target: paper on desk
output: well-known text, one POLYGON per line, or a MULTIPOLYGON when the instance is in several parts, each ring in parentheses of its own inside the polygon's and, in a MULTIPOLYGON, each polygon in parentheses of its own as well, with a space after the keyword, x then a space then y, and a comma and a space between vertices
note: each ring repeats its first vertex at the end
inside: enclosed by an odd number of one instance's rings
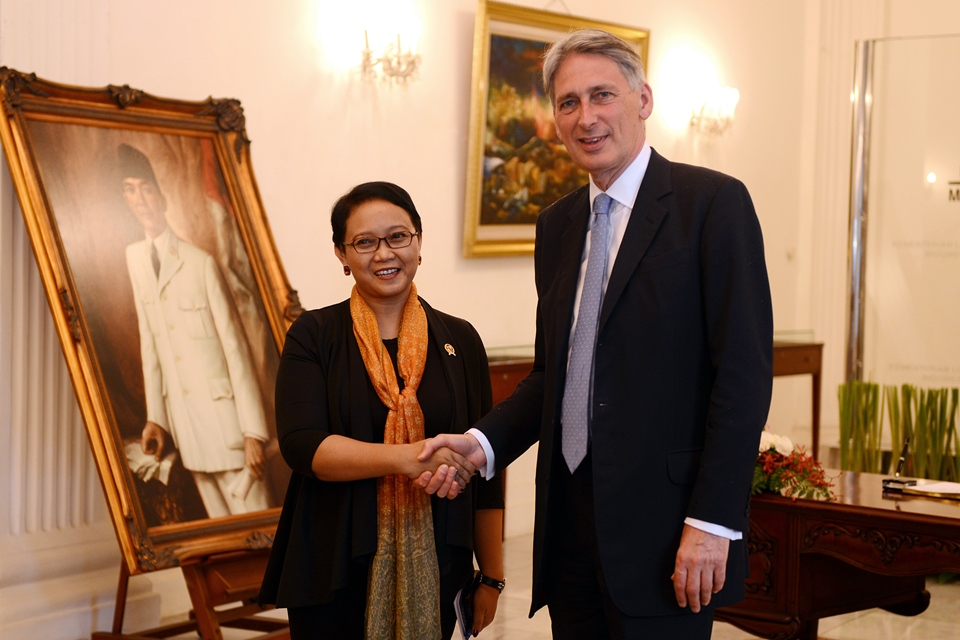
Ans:
POLYGON ((946 497, 956 499, 960 499, 960 483, 943 481, 929 482, 903 488, 904 493, 923 495, 928 495, 938 497, 946 497))

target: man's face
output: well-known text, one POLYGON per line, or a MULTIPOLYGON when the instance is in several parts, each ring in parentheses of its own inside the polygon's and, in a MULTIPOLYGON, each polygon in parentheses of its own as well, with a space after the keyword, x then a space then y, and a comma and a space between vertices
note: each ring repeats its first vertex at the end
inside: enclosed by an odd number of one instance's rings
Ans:
POLYGON ((166 227, 166 222, 164 214, 166 209, 166 201, 156 184, 152 181, 139 178, 128 177, 123 179, 122 184, 124 198, 128 207, 145 229, 148 235, 153 238, 158 236, 166 227))
POLYGON ((653 106, 652 90, 646 82, 634 92, 615 61, 598 54, 573 54, 561 64, 554 78, 555 120, 558 134, 576 164, 588 171, 601 189, 606 190, 634 159, 642 148, 645 138, 644 121, 650 116, 653 106))

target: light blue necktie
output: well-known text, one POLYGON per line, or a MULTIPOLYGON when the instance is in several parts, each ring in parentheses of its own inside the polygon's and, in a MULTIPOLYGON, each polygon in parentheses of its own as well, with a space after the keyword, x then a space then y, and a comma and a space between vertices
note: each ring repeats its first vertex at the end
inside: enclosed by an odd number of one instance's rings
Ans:
POLYGON ((597 328, 606 271, 609 213, 613 200, 603 192, 594 199, 590 247, 566 377, 566 381, 562 405, 562 454, 572 474, 585 457, 588 448, 592 377, 597 328))

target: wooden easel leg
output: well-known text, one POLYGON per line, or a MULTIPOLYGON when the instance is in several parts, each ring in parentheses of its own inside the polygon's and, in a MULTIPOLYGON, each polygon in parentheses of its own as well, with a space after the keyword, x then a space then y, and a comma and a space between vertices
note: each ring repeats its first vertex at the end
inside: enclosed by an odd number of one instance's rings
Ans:
POLYGON ((192 604, 198 632, 203 640, 224 640, 217 615, 214 609, 214 603, 208 590, 203 571, 197 564, 182 564, 181 567, 192 604))
POLYGON ((119 577, 112 630, 113 634, 121 634, 125 612, 125 607, 130 574, 127 566, 125 562, 121 560, 121 565, 119 577))
POLYGON ((244 551, 197 558, 180 564, 193 607, 190 621, 174 623, 128 635, 122 633, 130 574, 125 563, 121 565, 112 632, 95 632, 90 636, 94 640, 147 640, 168 638, 194 631, 204 640, 223 640, 222 626, 265 632, 250 640, 289 640, 289 625, 283 620, 255 617, 265 609, 255 602, 268 553, 264 550, 244 551), (217 611, 214 607, 239 602, 239 606, 217 611))

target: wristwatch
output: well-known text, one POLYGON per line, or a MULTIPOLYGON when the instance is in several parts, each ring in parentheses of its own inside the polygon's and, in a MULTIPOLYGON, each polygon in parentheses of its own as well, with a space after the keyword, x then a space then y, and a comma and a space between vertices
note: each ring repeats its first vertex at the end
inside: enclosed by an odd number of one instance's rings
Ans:
POLYGON ((481 572, 479 575, 479 581, 480 583, 496 589, 502 593, 505 586, 505 580, 497 580, 484 575, 481 572))

